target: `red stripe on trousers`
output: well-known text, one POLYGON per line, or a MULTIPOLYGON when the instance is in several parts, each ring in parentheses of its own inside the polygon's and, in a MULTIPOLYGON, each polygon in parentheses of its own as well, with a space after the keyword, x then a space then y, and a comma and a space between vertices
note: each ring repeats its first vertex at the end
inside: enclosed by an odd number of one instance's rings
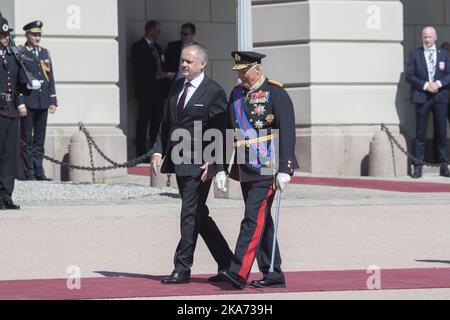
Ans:
POLYGON ((267 207, 268 199, 272 196, 273 192, 273 186, 270 186, 268 193, 261 206, 259 210, 257 220, 257 225, 254 234, 247 250, 243 258, 243 263, 241 268, 238 274, 244 279, 246 279, 249 273, 253 263, 255 254, 256 247, 259 242, 263 229, 265 221, 265 211, 267 207))

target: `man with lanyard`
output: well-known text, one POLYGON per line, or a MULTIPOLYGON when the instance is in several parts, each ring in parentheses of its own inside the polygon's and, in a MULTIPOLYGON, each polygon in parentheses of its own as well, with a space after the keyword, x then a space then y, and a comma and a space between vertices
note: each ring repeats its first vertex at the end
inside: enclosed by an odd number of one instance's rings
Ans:
POLYGON ((22 153, 24 164, 24 170, 25 180, 49 180, 44 173, 43 162, 44 148, 47 124, 48 113, 55 113, 57 106, 57 101, 52 61, 48 50, 40 46, 43 23, 40 21, 33 21, 24 26, 25 35, 27 40, 22 50, 23 54, 28 57, 26 65, 27 69, 32 75, 36 79, 41 82, 41 89, 32 91, 30 95, 24 98, 25 105, 19 108, 21 119, 21 130, 24 141, 27 145, 33 147, 33 152, 28 148, 23 148, 22 153))
MULTIPOLYGON (((294 107, 292 101, 280 83, 267 79, 264 75, 260 60, 266 56, 255 52, 243 51, 233 51, 232 55, 235 61, 233 69, 238 71, 239 78, 241 83, 232 90, 228 111, 229 117, 229 127, 238 132, 245 139, 234 142, 235 151, 231 160, 229 177, 240 182, 245 205, 245 216, 242 222, 233 260, 228 270, 222 273, 223 279, 232 284, 235 288, 244 289, 255 258, 263 275, 263 279, 251 282, 252 286, 261 288, 272 287, 285 287, 285 280, 281 267, 281 260, 278 245, 276 245, 273 273, 269 271, 274 233, 274 224, 270 213, 276 187, 282 192, 290 181, 295 169, 299 168, 295 154, 295 143, 296 139, 294 107), (239 153, 242 147, 245 151, 245 161, 240 161, 239 153), (275 156, 278 167, 278 171, 274 171, 273 163, 275 156), (275 131, 279 131, 279 138, 274 140, 275 131), (279 154, 273 154, 275 149, 279 154), (275 142, 280 145, 274 147, 275 142)), ((219 172, 216 177, 216 185, 220 190, 225 191, 226 176, 225 172, 219 172)))
POLYGON ((20 66, 13 54, 8 51, 8 45, 10 33, 13 30, 9 28, 8 22, 4 17, 0 15, 0 111, 0 210, 17 210, 21 208, 12 201, 12 197, 17 169, 19 138, 19 114, 18 107, 22 104, 23 98, 21 93, 26 91, 27 78, 24 71, 20 66))

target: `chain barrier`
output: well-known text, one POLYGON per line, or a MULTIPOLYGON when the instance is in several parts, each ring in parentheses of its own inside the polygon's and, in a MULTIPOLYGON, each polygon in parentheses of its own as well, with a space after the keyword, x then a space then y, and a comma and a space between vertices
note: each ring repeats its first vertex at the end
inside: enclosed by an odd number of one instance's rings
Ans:
MULTIPOLYGON (((91 142, 88 138, 88 143, 90 159, 91 168, 93 168, 95 166, 94 163, 93 153, 92 146, 92 140, 91 142)), ((91 171, 92 175, 92 183, 96 183, 95 175, 95 171, 93 170, 91 171)))
POLYGON ((23 139, 20 140, 22 147, 32 153, 43 156, 43 158, 52 163, 58 165, 72 169, 84 171, 88 171, 92 172, 93 176, 93 181, 95 184, 95 172, 107 171, 125 168, 135 167, 140 164, 147 160, 153 154, 152 150, 150 150, 146 153, 132 160, 128 161, 124 163, 119 163, 115 162, 108 157, 106 155, 99 147, 83 124, 80 121, 79 126, 80 130, 85 134, 88 142, 89 147, 90 159, 90 167, 70 164, 70 163, 58 160, 46 155, 39 151, 35 148, 25 143, 23 139), (93 154, 93 149, 97 150, 101 157, 111 164, 110 166, 95 167, 94 163, 93 154))
MULTIPOLYGON (((21 138, 20 142, 23 147, 34 154, 43 155, 43 158, 54 164, 77 170, 93 172, 93 181, 95 184, 95 172, 99 171, 107 171, 125 168, 129 168, 137 166, 147 160, 153 154, 152 150, 150 150, 146 153, 132 160, 122 163, 117 163, 107 156, 100 148, 84 125, 80 121, 79 128, 85 135, 88 142, 90 158, 90 167, 71 164, 70 163, 58 160, 44 154, 33 147, 27 144, 21 138), (95 167, 93 153, 93 148, 97 151, 99 155, 111 165, 107 166, 95 167)), ((436 164, 420 161, 403 147, 394 136, 388 127, 382 123, 381 128, 386 134, 391 144, 393 159, 395 165, 395 158, 394 145, 410 160, 414 163, 424 166, 435 167, 440 167, 440 164, 436 164)), ((395 167, 395 175, 397 171, 395 167)))
MULTIPOLYGON (((390 130, 385 124, 381 124, 381 127, 383 131, 385 131, 390 142, 392 147, 392 151, 394 159, 394 163, 395 164, 395 155, 393 146, 395 145, 406 157, 412 161, 412 163, 417 164, 423 166, 436 167, 440 167, 440 164, 428 163, 421 160, 419 160, 413 155, 406 150, 398 141, 394 136, 390 130)), ((395 173, 396 175, 396 167, 394 165, 395 173)))

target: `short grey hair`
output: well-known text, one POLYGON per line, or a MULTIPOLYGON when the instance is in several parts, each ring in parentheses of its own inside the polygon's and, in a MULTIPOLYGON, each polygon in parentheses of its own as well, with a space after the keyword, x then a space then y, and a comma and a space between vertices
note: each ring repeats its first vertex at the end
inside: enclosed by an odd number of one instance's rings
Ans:
POLYGON ((186 47, 185 50, 188 49, 194 49, 198 50, 203 61, 204 61, 208 62, 208 58, 209 58, 207 49, 205 47, 198 43, 193 43, 195 44, 191 44, 186 47))

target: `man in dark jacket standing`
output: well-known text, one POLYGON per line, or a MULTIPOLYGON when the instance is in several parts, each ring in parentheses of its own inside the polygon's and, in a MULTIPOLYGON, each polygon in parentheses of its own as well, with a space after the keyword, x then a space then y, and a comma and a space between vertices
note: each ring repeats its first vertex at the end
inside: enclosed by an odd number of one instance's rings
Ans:
POLYGON ((17 170, 19 138, 19 116, 18 107, 22 105, 23 96, 21 92, 25 92, 27 80, 23 69, 21 69, 15 57, 7 48, 11 29, 9 27, 8 22, 4 17, 0 15, 0 210, 10 209, 15 210, 20 209, 19 205, 14 204, 12 200, 15 178, 17 170))
POLYGON ((24 97, 25 106, 22 106, 19 110, 21 117, 21 126, 22 138, 27 145, 33 147, 33 152, 28 148, 23 148, 22 153, 24 165, 24 172, 25 180, 49 180, 44 173, 43 162, 44 148, 47 124, 48 113, 55 114, 57 107, 57 101, 54 77, 54 70, 50 54, 48 50, 40 46, 43 23, 40 21, 33 21, 23 27, 27 41, 22 49, 23 54, 28 57, 26 66, 31 75, 41 83, 41 89, 33 91, 28 97, 24 97))
MULTIPOLYGON (((165 67, 166 71, 174 74, 174 79, 178 79, 184 77, 180 71, 181 59, 181 53, 183 49, 190 45, 195 43, 193 39, 196 33, 196 28, 194 24, 190 23, 186 23, 181 26, 181 31, 180 33, 181 39, 176 41, 170 42, 167 47, 164 54, 165 58, 165 67)), ((172 84, 173 80, 169 83, 172 84)))
POLYGON ((422 32, 422 38, 423 46, 411 52, 408 61, 406 71, 406 80, 411 86, 411 100, 416 106, 416 137, 413 144, 414 148, 413 151, 417 160, 414 164, 413 178, 418 178, 422 177, 422 170, 424 157, 428 118, 430 111, 433 111, 435 135, 437 140, 438 156, 438 161, 441 165, 440 170, 440 175, 446 177, 450 177, 448 166, 447 114, 448 108, 449 93, 447 88, 450 83, 450 58, 445 50, 437 49, 436 45, 437 35, 436 30, 432 27, 425 27, 422 32))
POLYGON ((145 26, 145 36, 137 42, 133 44, 131 51, 131 60, 134 72, 135 90, 135 96, 138 102, 138 115, 136 131, 136 152, 138 156, 145 154, 148 150, 146 142, 148 137, 150 147, 155 143, 162 117, 163 117, 163 109, 164 101, 162 79, 165 79, 167 76, 163 69, 164 58, 163 51, 160 45, 156 43, 161 31, 161 26, 159 22, 155 21, 148 21, 145 26), (147 131, 150 123, 149 135, 147 136, 147 131))
MULTIPOLYGON (((182 201, 180 224, 181 238, 175 252, 174 263, 174 269, 170 276, 162 280, 162 284, 179 284, 189 282, 198 235, 201 235, 218 265, 218 270, 222 271, 229 267, 233 254, 214 221, 209 215, 209 211, 206 203, 211 185, 211 177, 215 171, 214 167, 219 171, 224 170, 222 161, 216 164, 213 160, 205 160, 203 156, 205 146, 201 143, 203 135, 209 129, 224 130, 227 103, 226 95, 222 87, 204 74, 208 59, 207 51, 197 43, 184 49, 182 53, 181 71, 184 77, 175 81, 169 94, 166 111, 154 149, 155 152, 152 159, 152 165, 155 175, 161 165, 161 173, 176 173, 177 183, 182 201), (179 147, 185 145, 186 141, 188 147, 181 150, 182 156, 181 160, 176 158, 180 153, 179 147), (182 141, 178 141, 174 136, 182 135, 182 141), (196 137, 197 133, 202 136, 196 137)), ((214 276, 208 281, 217 281, 218 277, 214 276)))

